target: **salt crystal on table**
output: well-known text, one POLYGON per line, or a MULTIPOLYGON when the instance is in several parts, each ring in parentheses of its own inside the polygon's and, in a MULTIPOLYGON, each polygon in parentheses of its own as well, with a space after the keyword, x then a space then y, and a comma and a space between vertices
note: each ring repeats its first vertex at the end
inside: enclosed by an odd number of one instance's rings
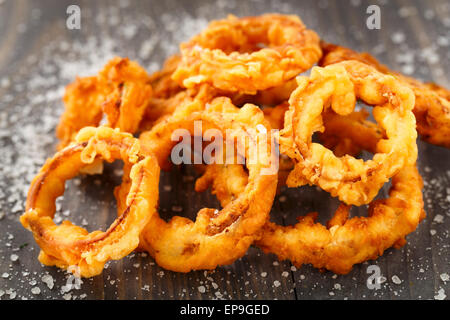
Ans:
POLYGON ((198 290, 200 293, 205 293, 206 291, 205 287, 204 286, 200 286, 199 285, 198 290))
POLYGON ((393 277, 392 275, 392 280, 394 284, 401 284, 402 282, 402 281, 398 276, 394 275, 393 277))
POLYGON ((441 288, 438 290, 438 294, 434 296, 434 299, 439 300, 443 300, 447 297, 446 296, 445 292, 443 288, 441 288))
POLYGON ((50 275, 45 275, 41 278, 42 282, 44 282, 50 290, 51 289, 54 287, 54 280, 52 276, 50 275))
POLYGON ((35 295, 39 295, 41 292, 40 288, 38 287, 34 287, 31 289, 31 293, 35 295))

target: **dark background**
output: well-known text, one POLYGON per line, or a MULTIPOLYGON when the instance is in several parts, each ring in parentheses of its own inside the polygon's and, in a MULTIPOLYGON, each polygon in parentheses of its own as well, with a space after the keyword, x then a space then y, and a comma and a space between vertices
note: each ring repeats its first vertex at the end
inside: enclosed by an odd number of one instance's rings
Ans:
MULTIPOLYGON (((177 52, 178 44, 204 28, 209 20, 225 17, 229 13, 240 16, 274 12, 298 14, 307 26, 316 30, 323 39, 372 53, 384 63, 399 71, 449 87, 450 4, 446 0, 426 1, 215 1, 16 1, 0 0, 0 164, 0 299, 217 299, 431 299, 450 295, 449 269, 450 189, 450 150, 419 142, 420 157, 419 166, 425 181, 424 194, 427 216, 416 231, 408 237, 408 244, 400 250, 389 249, 381 258, 357 266, 347 275, 336 275, 305 266, 297 270, 287 261, 281 262, 255 248, 232 265, 218 268, 214 271, 177 274, 158 268, 150 257, 136 253, 110 264, 103 274, 91 279, 84 279, 80 289, 64 290, 68 274, 55 268, 41 266, 37 259, 39 250, 30 233, 22 228, 18 220, 23 208, 28 185, 46 158, 53 154, 56 142, 54 130, 63 108, 61 98, 65 86, 77 76, 93 75, 114 55, 128 56, 137 60, 150 71, 157 70, 168 55, 177 52), (379 290, 369 290, 366 285, 367 267, 372 264, 379 266, 386 280, 379 290), (77 3, 81 9, 81 30, 66 29, 66 7, 77 3), (372 3, 381 7, 381 30, 369 30, 366 26, 366 9, 372 3), (54 282, 52 290, 42 280, 43 275, 50 275, 54 282)), ((70 182, 65 196, 59 203, 56 220, 67 219, 86 226, 88 230, 106 227, 115 216, 113 187, 120 183, 120 168, 114 165, 107 167, 104 175, 78 178, 70 182)), ((191 217, 204 205, 218 206, 210 193, 196 194, 193 190, 195 172, 183 166, 163 175, 161 185, 161 215, 167 218, 174 214, 174 206, 183 208, 179 215, 191 217)), ((271 219, 284 224, 292 224, 297 216, 314 210, 319 212, 323 222, 337 206, 337 202, 325 193, 306 187, 292 190, 283 190, 274 203, 271 219)), ((365 215, 364 208, 355 208, 353 213, 365 215)))

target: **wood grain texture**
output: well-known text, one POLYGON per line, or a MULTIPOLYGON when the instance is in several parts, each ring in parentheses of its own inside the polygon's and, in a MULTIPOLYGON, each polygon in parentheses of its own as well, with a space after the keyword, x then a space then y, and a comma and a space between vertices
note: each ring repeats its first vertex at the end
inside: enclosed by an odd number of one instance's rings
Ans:
MULTIPOLYGON (((0 221, 0 298, 61 299, 68 275, 54 268, 41 266, 37 260, 39 250, 30 233, 25 231, 18 221, 20 210, 14 210, 15 203, 24 201, 24 196, 16 186, 22 179, 25 187, 44 159, 53 154, 55 142, 53 123, 61 112, 63 106, 59 99, 36 99, 40 95, 53 92, 70 81, 68 66, 61 66, 61 61, 86 61, 86 66, 92 64, 94 73, 103 65, 95 65, 105 54, 105 49, 111 48, 110 54, 128 56, 148 67, 160 66, 169 53, 173 53, 178 42, 186 39, 210 20, 220 18, 230 13, 240 16, 274 12, 297 14, 326 41, 338 43, 362 51, 373 52, 384 63, 400 71, 405 67, 405 56, 413 52, 414 76, 450 87, 449 60, 450 9, 447 1, 344 1, 330 0, 308 1, 175 1, 49 1, 6 1, 0 5, 0 147, 5 165, 0 170, 0 209, 5 215, 0 221), (49 139, 36 153, 31 172, 24 170, 21 178, 9 173, 22 158, 25 140, 31 147, 34 136, 14 137, 22 128, 30 125, 45 133, 35 139, 49 139), (65 25, 66 9, 69 4, 78 4, 82 11, 82 30, 68 30, 65 25), (366 8, 373 2, 381 6, 382 21, 381 30, 368 30, 366 26, 366 8), (40 280, 43 274, 51 274, 56 284, 51 290, 40 280), (150 39, 154 39, 149 51, 144 54, 144 44, 150 39), (46 85, 36 81, 36 75, 49 81, 46 85), (31 293, 33 286, 41 289, 39 296, 31 293), (99 53, 93 58, 86 48, 99 53), (16 261, 10 260, 13 253, 20 258, 16 261), (438 61, 429 58, 436 53, 438 61)), ((288 261, 278 262, 274 256, 263 254, 258 248, 251 248, 245 256, 231 265, 218 268, 214 271, 199 271, 181 274, 160 269, 147 254, 135 253, 119 261, 111 262, 102 275, 84 280, 80 290, 72 290, 69 298, 104 299, 405 299, 433 299, 441 289, 450 297, 450 282, 441 280, 441 275, 449 273, 450 257, 449 241, 450 215, 450 150, 419 142, 419 168, 424 177, 427 218, 408 239, 408 244, 400 250, 389 249, 381 258, 357 266, 347 275, 337 276, 329 272, 322 273, 308 265, 296 270, 288 261), (372 264, 379 266, 386 281, 379 290, 369 290, 366 285, 367 267, 372 264), (399 285, 391 278, 395 276, 402 280, 399 285)), ((78 224, 88 220, 88 230, 103 228, 111 223, 115 215, 113 189, 120 181, 120 162, 106 167, 104 175, 79 178, 77 183, 69 182, 59 215, 69 210, 68 218, 78 224)), ((199 194, 194 191, 195 170, 182 166, 162 175, 160 186, 160 209, 162 217, 169 218, 175 214, 193 218, 198 210, 204 206, 218 207, 217 200, 207 192, 199 194), (182 207, 182 212, 174 213, 173 206, 182 207), (170 192, 163 186, 171 186, 170 192)), ((282 224, 293 224, 297 216, 316 210, 324 222, 339 204, 327 194, 312 187, 296 189, 283 189, 276 199, 271 214, 272 220, 282 224)), ((365 208, 355 208, 351 213, 365 216, 365 208)), ((388 194, 386 186, 379 196, 388 194)))

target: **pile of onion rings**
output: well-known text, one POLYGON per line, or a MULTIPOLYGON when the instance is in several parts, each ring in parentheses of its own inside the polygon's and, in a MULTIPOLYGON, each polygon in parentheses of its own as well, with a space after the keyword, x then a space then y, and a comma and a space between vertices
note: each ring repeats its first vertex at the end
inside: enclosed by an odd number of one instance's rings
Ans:
POLYGON ((233 16, 211 23, 206 29, 180 46, 180 54, 168 57, 161 70, 150 75, 137 63, 124 58, 114 58, 95 76, 77 79, 66 88, 64 99, 66 107, 57 128, 58 152, 47 161, 31 184, 22 224, 32 232, 41 250, 39 260, 44 264, 72 270, 75 266, 81 276, 88 277, 100 274, 108 260, 120 259, 134 250, 147 251, 161 267, 178 272, 213 268, 231 263, 245 254, 252 244, 296 265, 308 264, 337 273, 348 273, 354 265, 377 257, 390 247, 400 247, 425 216, 422 197, 422 181, 417 169, 417 132, 428 142, 450 148, 450 120, 449 91, 434 84, 425 84, 390 70, 368 54, 360 54, 343 47, 325 43, 296 16, 276 14, 265 15, 239 18, 233 16), (64 182, 78 174, 101 173, 102 162, 122 159, 124 163, 122 183, 114 190, 118 212, 117 220, 104 232, 89 232, 67 221, 57 226, 52 220, 55 210, 55 199, 64 193, 64 182), (194 221, 177 215, 167 222, 158 215, 158 194, 160 169, 169 170, 177 162, 174 157, 181 149, 181 159, 194 160, 195 168, 202 172, 195 182, 196 193, 210 189, 220 202, 222 209, 202 208, 194 221), (306 184, 315 185, 342 202, 326 226, 316 223, 318 213, 306 214, 293 226, 283 226, 270 222, 270 213, 275 196, 281 187, 299 188, 306 184), (350 207, 368 204, 368 217, 349 217, 350 207), (388 198, 373 200, 390 179, 392 184, 388 198), (358 100, 370 107, 375 121, 369 121, 370 112, 365 109, 355 110, 358 100), (364 150, 373 154, 372 159, 363 160, 356 157, 364 150), (200 162, 196 161, 195 141, 200 141, 200 162), (310 69, 310 76, 299 76, 310 69), (200 122, 202 131, 195 129, 200 122))

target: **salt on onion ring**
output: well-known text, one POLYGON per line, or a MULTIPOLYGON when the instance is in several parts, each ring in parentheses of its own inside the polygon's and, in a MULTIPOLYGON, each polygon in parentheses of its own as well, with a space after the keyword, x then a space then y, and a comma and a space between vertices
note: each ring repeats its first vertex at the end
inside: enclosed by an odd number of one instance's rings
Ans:
POLYGON ((374 57, 367 53, 359 53, 344 47, 322 42, 321 44, 324 52, 324 56, 319 63, 320 66, 325 66, 347 60, 357 60, 372 66, 380 72, 394 76, 405 85, 409 86, 413 91, 415 95, 415 105, 413 111, 416 118, 417 126, 417 130, 423 140, 430 143, 450 148, 450 91, 433 83, 423 83, 413 78, 405 76, 400 73, 391 70, 386 66, 378 62, 374 57))
MULTIPOLYGON (((319 223, 315 223, 318 213, 312 213, 299 218, 299 222, 293 226, 280 226, 270 222, 263 228, 262 238, 255 243, 262 248, 264 252, 276 254, 280 260, 288 259, 299 268, 303 264, 311 264, 315 267, 327 269, 339 274, 346 274, 351 270, 353 265, 382 255, 385 250, 392 246, 398 248, 406 243, 405 236, 415 230, 420 221, 425 218, 422 195, 422 180, 415 165, 406 164, 392 179, 392 186, 389 193, 389 198, 374 201, 369 204, 368 217, 356 217, 349 219, 350 206, 341 204, 326 227, 319 223)), ((358 126, 364 126, 367 130, 360 131, 359 146, 369 151, 376 152, 377 144, 372 142, 380 137, 380 131, 375 129, 374 124, 361 119, 361 115, 356 115, 340 123, 345 117, 339 116, 331 121, 335 127, 340 127, 342 131, 336 131, 338 139, 355 137, 355 134, 347 135, 358 126)), ((328 122, 324 125, 328 130, 328 122)))
POLYGON ((139 236, 144 227, 156 211, 158 197, 159 167, 155 157, 149 153, 143 154, 140 150, 140 142, 127 133, 122 133, 117 130, 105 127, 86 127, 79 132, 74 142, 47 161, 33 181, 28 194, 25 212, 20 219, 24 227, 32 231, 36 241, 41 248, 39 259, 43 264, 56 266, 66 269, 72 266, 76 266, 81 277, 91 277, 101 273, 106 262, 111 259, 117 260, 122 258, 134 250, 139 244, 139 236), (122 159, 129 168, 129 189, 126 196, 124 209, 119 216, 106 232, 96 231, 89 233, 84 229, 65 220, 61 225, 56 225, 52 219, 55 212, 55 200, 64 193, 65 181, 74 177, 84 168, 100 160, 111 162, 116 159, 122 159))
POLYGON ((200 269, 213 269, 219 265, 229 264, 245 254, 261 227, 266 223, 276 190, 277 180, 276 172, 264 174, 262 170, 273 163, 275 156, 271 143, 272 139, 270 132, 263 134, 258 131, 262 126, 269 128, 260 109, 253 105, 245 105, 240 109, 235 107, 228 98, 221 97, 211 101, 206 110, 195 110, 188 106, 177 109, 173 115, 159 123, 150 131, 143 133, 140 138, 144 149, 155 154, 161 163, 165 162, 173 147, 177 142, 171 140, 172 132, 178 128, 184 128, 194 135, 194 121, 202 121, 203 132, 213 127, 223 133, 225 141, 239 137, 247 141, 244 147, 248 174, 248 180, 244 190, 239 196, 231 201, 221 210, 205 208, 199 211, 195 223, 187 218, 175 216, 168 223, 156 215, 150 221, 141 235, 140 247, 148 251, 160 266, 169 270, 183 272, 200 269), (269 150, 258 154, 256 161, 248 161, 251 151, 250 143, 256 143, 259 150, 269 150))
POLYGON ((380 188, 406 164, 413 165, 417 158, 415 119, 411 111, 414 105, 414 96, 411 89, 400 84, 395 77, 377 72, 374 68, 357 61, 346 61, 323 68, 313 67, 310 77, 298 77, 298 86, 289 99, 290 109, 286 112, 284 129, 280 133, 280 151, 294 160, 295 166, 287 181, 289 188, 309 184, 317 185, 337 197, 346 204, 360 205, 369 203, 377 194, 380 188), (323 131, 322 113, 330 108, 338 114, 345 115, 353 111, 357 97, 373 107, 374 117, 386 133, 387 138, 379 141, 373 159, 365 161, 350 156, 336 157, 331 150, 318 143, 312 143, 312 136, 315 131, 323 131))
POLYGON ((240 91, 242 93, 255 94, 257 91, 279 86, 288 80, 307 70, 321 58, 321 51, 317 34, 311 30, 307 29, 299 18, 292 15, 266 14, 262 16, 237 18, 232 15, 223 20, 213 21, 206 30, 180 46, 182 57, 181 62, 173 75, 173 79, 183 86, 188 88, 193 87, 201 83, 208 83, 217 88, 232 92, 240 91), (268 46, 261 49, 260 44, 268 46))

